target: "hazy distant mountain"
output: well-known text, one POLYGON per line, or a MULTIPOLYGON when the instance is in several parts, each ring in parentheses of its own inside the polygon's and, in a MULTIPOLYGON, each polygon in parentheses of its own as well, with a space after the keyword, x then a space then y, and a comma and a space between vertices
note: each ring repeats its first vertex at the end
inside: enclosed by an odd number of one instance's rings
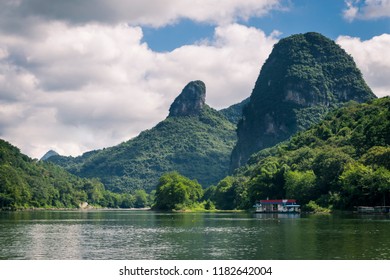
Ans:
POLYGON ((44 154, 46 155, 42 156, 43 157, 39 160, 44 161, 51 157, 52 156, 56 156, 60 155, 56 152, 52 150, 50 150, 46 153, 44 154))
POLYGON ((223 109, 219 111, 221 113, 230 121, 234 124, 237 125, 241 118, 242 118, 243 110, 244 106, 248 104, 250 100, 250 98, 246 98, 246 99, 242 101, 239 103, 232 105, 227 108, 223 109))

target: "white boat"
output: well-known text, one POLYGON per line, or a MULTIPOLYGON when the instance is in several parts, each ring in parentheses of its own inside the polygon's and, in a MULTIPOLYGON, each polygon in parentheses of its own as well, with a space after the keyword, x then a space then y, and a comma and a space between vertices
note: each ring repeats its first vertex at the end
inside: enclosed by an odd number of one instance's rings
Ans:
POLYGON ((357 207, 356 208, 356 212, 359 213, 380 213, 384 214, 386 213, 390 213, 390 206, 359 206, 357 207))
POLYGON ((257 202, 254 206, 256 208, 255 212, 258 213, 300 213, 300 205, 297 204, 295 199, 286 199, 270 200, 266 199, 268 200, 261 200, 257 202))

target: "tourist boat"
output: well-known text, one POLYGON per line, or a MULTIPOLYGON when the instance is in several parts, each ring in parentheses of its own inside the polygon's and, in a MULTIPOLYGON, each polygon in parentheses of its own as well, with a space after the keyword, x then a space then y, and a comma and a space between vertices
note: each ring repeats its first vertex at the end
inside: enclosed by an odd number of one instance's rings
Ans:
POLYGON ((266 199, 268 200, 261 200, 257 202, 254 206, 256 208, 255 212, 258 213, 300 213, 300 205, 297 204, 295 199, 288 199, 270 200, 266 199))
POLYGON ((390 213, 390 206, 373 206, 375 207, 369 206, 360 206, 356 207, 356 212, 359 213, 369 213, 367 214, 376 213, 382 213, 380 214, 390 213))
POLYGON ((375 210, 374 207, 366 206, 358 206, 357 208, 357 212, 360 213, 374 213, 375 210))

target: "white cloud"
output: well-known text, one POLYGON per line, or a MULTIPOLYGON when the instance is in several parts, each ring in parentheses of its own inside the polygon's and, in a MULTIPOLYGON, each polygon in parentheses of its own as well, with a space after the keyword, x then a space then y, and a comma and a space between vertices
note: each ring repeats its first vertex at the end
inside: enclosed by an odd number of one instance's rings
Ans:
MULTIPOLYGON (((33 157, 40 157, 51 148, 62 154, 76 155, 89 150, 115 145, 137 135, 141 131, 151 127, 166 117, 171 103, 189 81, 200 79, 207 84, 207 104, 219 109, 240 101, 250 95, 261 66, 269 54, 280 33, 276 31, 267 36, 263 31, 233 23, 238 19, 245 19, 266 14, 274 9, 283 9, 280 0, 164 0, 158 1, 146 0, 78 1, 78 6, 62 0, 5 0, 0 3, 0 136, 21 148, 23 152, 33 157), (153 51, 143 41, 142 25, 158 27, 177 22, 184 18, 199 22, 217 24, 213 37, 163 53, 153 51)), ((388 36, 383 35, 368 41, 361 41, 357 38, 341 37, 337 41, 353 55, 369 84, 378 95, 387 94, 390 60, 385 51, 389 49, 388 36)), ((368 13, 357 1, 350 1, 350 20, 368 13)), ((385 1, 368 1, 364 4, 376 7, 372 3, 377 2, 385 8, 385 1)))
POLYGON ((253 16, 261 16, 273 9, 283 9, 279 0, 165 0, 112 0, 108 1, 104 0, 91 0, 77 1, 77 5, 73 1, 53 0, 17 0, 19 1, 8 0, 0 4, 0 10, 6 11, 2 15, 7 17, 14 23, 7 26, 14 30, 20 27, 17 21, 13 21, 13 18, 41 18, 45 20, 58 20, 70 23, 82 24, 87 23, 103 23, 116 24, 122 22, 127 22, 134 25, 147 25, 158 27, 173 23, 183 18, 201 22, 224 24, 231 23, 238 19, 247 19, 253 16))
POLYGON ((267 37, 262 31, 233 24, 238 19, 246 20, 251 17, 264 15, 275 9, 282 9, 281 0, 160 0, 133 0, 129 1, 81 0, 75 5, 73 1, 51 0, 5 0, 0 2, 0 136, 21 147, 23 152, 38 158, 51 147, 61 153, 76 155, 84 151, 116 144, 131 137, 152 126, 166 116, 170 104, 188 81, 202 79, 207 83, 209 104, 219 108, 241 100, 249 95, 260 67, 276 39, 274 34, 267 37), (142 26, 161 27, 178 22, 183 19, 223 26, 216 28, 215 38, 210 41, 181 47, 166 53, 153 52, 142 40, 142 26))
POLYGON ((367 20, 380 18, 385 17, 390 17, 390 0, 349 0, 345 1, 347 8, 343 12, 344 18, 348 20, 348 21, 352 21, 356 19, 360 19, 367 20))
POLYGON ((345 19, 349 21, 353 21, 357 16, 359 11, 359 8, 355 6, 356 1, 352 1, 353 0, 349 1, 345 1, 345 3, 347 6, 347 8, 343 11, 343 15, 345 19))
POLYGON ((357 65, 362 72, 365 79, 376 95, 380 97, 390 95, 390 79, 389 81, 390 73, 390 34, 383 34, 383 35, 374 37, 369 40, 363 41, 359 38, 345 36, 341 36, 335 41, 340 45, 349 53, 352 55, 357 65))
POLYGON ((111 26, 94 23, 82 25, 71 25, 57 21, 46 25, 39 25, 40 35, 28 37, 0 32, 0 137, 7 140, 21 148, 23 152, 35 157, 41 157, 48 149, 54 149, 60 153, 76 155, 89 150, 115 145, 136 135, 141 131, 152 126, 166 117, 169 106, 187 83, 192 80, 201 79, 207 84, 207 103, 214 107, 221 108, 242 100, 250 95, 261 66, 269 54, 276 39, 277 32, 267 37, 261 30, 236 24, 229 24, 215 29, 214 39, 191 45, 183 46, 170 52, 160 53, 152 51, 142 40, 142 28, 120 24, 111 26))

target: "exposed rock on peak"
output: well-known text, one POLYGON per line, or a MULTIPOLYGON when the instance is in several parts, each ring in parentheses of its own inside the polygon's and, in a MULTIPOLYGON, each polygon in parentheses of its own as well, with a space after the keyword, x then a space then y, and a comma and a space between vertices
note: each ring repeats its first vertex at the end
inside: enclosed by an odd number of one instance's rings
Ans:
POLYGON ((202 186, 207 187, 215 184, 227 175, 231 152, 236 141, 235 125, 226 119, 224 115, 205 104, 205 84, 200 81, 195 81, 188 84, 172 104, 169 117, 159 123, 154 127, 142 132, 138 136, 118 145, 101 150, 88 152, 78 157, 51 157, 49 161, 62 166, 76 175, 87 178, 99 178, 108 190, 116 192, 133 192, 138 189, 145 189, 148 193, 155 188, 160 177, 165 173, 175 171, 189 178, 197 180, 202 186))
POLYGON ((175 99, 171 106, 169 110, 169 117, 182 116, 187 116, 198 115, 201 111, 205 105, 206 89, 204 82, 197 80, 199 81, 193 81, 186 85, 179 96, 175 99))
POLYGON ((245 164, 253 153, 276 144, 287 139, 298 131, 305 129, 320 121, 327 112, 351 100, 359 102, 365 102, 376 97, 364 81, 360 72, 352 58, 339 46, 333 41, 318 33, 311 32, 304 34, 298 34, 283 39, 278 42, 267 60, 263 66, 250 98, 249 104, 244 107, 242 120, 238 123, 238 142, 232 154, 231 170, 245 164))

